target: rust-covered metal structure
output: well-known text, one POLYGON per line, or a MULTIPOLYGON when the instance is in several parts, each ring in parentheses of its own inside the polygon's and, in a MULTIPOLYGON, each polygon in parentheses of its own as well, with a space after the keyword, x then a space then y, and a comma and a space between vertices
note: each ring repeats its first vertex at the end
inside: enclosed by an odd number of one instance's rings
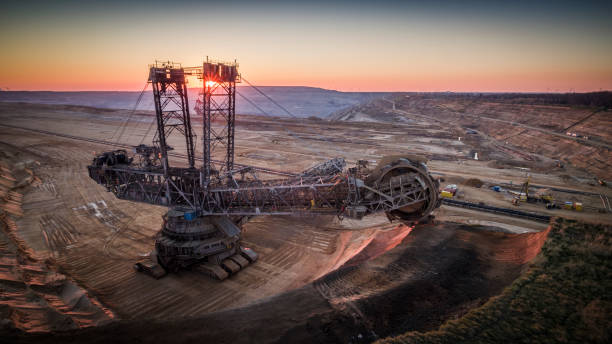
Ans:
POLYGON ((157 130, 152 146, 142 145, 134 147, 134 157, 124 150, 107 152, 96 157, 88 168, 90 177, 121 199, 165 206, 169 207, 149 261, 136 264, 137 268, 159 278, 165 271, 174 271, 192 265, 218 279, 224 279, 256 261, 258 254, 241 245, 241 226, 254 216, 275 215, 305 215, 328 214, 359 219, 370 214, 385 212, 390 219, 413 223, 428 217, 441 204, 438 195, 438 183, 429 173, 424 161, 414 157, 400 156, 383 159, 377 166, 369 167, 365 161, 360 161, 355 167, 347 168, 344 159, 336 158, 320 164, 300 173, 280 173, 234 163, 235 109, 236 83, 241 81, 237 63, 214 62, 207 59, 200 67, 186 67, 170 62, 150 65, 149 81, 152 85, 156 112, 157 130), (201 134, 202 156, 196 158, 197 136, 191 125, 191 114, 187 98, 186 76, 195 76, 202 82, 202 88, 195 106, 196 116, 201 117, 203 130, 201 134), (187 166, 174 166, 169 160, 168 136, 175 131, 184 137, 187 166))

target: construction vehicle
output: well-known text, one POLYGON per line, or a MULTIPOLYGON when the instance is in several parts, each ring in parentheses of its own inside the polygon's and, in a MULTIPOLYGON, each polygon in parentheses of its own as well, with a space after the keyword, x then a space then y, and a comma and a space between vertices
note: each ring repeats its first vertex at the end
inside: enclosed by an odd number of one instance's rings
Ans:
POLYGON ((520 206, 520 202, 527 202, 529 199, 529 190, 530 176, 528 173, 526 181, 522 184, 520 191, 516 193, 514 199, 512 200, 512 204, 516 206, 520 206))
POLYGON ((554 199, 552 194, 549 189, 538 189, 534 195, 529 193, 530 175, 528 175, 526 181, 522 184, 519 192, 512 192, 515 196, 512 202, 514 205, 519 206, 521 202, 536 203, 540 202, 546 204, 553 204, 549 207, 546 207, 550 209, 555 209, 554 203, 554 199))
POLYGON ((564 201, 562 208, 568 210, 581 211, 583 210, 583 206, 581 202, 577 202, 567 201, 565 203, 564 201))
POLYGON ((535 196, 535 200, 538 202, 541 202, 546 204, 551 203, 554 201, 553 195, 549 189, 538 189, 535 196))
POLYGON ((347 169, 343 158, 335 158, 321 163, 301 173, 294 173, 238 164, 234 163, 235 107, 236 83, 241 81, 237 63, 215 62, 207 60, 199 67, 186 67, 170 62, 157 62, 150 66, 149 81, 153 90, 157 129, 152 146, 142 145, 134 147, 135 160, 125 151, 111 151, 95 157, 88 169, 90 178, 121 199, 164 206, 169 208, 148 260, 136 263, 135 268, 159 278, 163 272, 173 272, 186 267, 192 267, 220 280, 229 277, 257 260, 257 253, 241 244, 242 226, 253 217, 268 215, 334 215, 359 219, 367 215, 384 212, 390 220, 413 224, 429 218, 432 211, 440 206, 438 191, 439 182, 431 176, 423 159, 412 156, 398 156, 383 158, 375 167, 369 167, 366 160, 360 160, 357 166, 347 169), (193 130, 185 80, 189 76, 198 78, 202 83, 202 90, 196 103, 195 112, 202 122, 202 157, 195 157, 196 142, 193 130), (171 133, 180 133, 186 155, 171 154, 168 139, 171 133), (171 164, 170 156, 186 158, 184 166, 171 164), (196 167, 196 160, 202 164, 196 167))
POLYGON ((457 191, 457 185, 453 184, 449 184, 440 192, 440 196, 446 198, 452 198, 456 195, 457 191))

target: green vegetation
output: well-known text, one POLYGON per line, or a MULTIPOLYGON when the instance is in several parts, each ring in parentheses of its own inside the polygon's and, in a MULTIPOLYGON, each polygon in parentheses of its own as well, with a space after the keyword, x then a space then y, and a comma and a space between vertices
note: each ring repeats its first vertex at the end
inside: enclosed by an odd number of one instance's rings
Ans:
POLYGON ((551 232, 539 255, 526 273, 511 285, 499 296, 492 299, 481 307, 470 311, 465 317, 445 323, 439 330, 425 333, 411 332, 392 338, 382 340, 377 343, 575 343, 609 343, 612 336, 612 250, 610 241, 612 234, 612 226, 589 224, 557 218, 553 223, 551 232))

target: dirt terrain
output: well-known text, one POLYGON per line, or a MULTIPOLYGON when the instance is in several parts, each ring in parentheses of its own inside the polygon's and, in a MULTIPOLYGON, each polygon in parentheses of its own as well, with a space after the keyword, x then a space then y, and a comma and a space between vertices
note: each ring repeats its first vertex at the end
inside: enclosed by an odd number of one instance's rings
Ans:
MULTIPOLYGON (((119 200, 88 178, 86 167, 96 153, 110 148, 101 144, 34 132, 26 129, 44 130, 59 134, 131 144, 152 141, 151 113, 108 110, 71 106, 0 103, 0 161, 2 168, 2 236, 0 242, 0 313, 5 331, 20 340, 92 339, 106 340, 105 335, 120 336, 126 342, 149 338, 170 339, 174 330, 191 332, 180 340, 207 339, 218 342, 332 341, 368 341, 409 330, 428 330, 483 303, 515 279, 537 252, 546 236, 546 224, 499 215, 445 206, 436 211, 436 223, 411 227, 389 223, 385 215, 369 217, 361 221, 325 218, 258 217, 244 226, 244 243, 259 253, 261 260, 224 282, 214 281, 195 269, 156 280, 133 271, 134 262, 151 251, 165 208, 119 200), (24 332, 42 332, 65 329, 55 337, 21 336, 24 332), (40 270, 44 283, 32 283, 30 270, 40 270), (60 314, 24 317, 30 307, 41 314, 60 314), (121 122, 129 116, 133 118, 122 130, 121 122), (93 325, 99 325, 83 332, 69 332, 93 325)), ((488 189, 465 186, 467 178, 477 178, 492 184, 524 182, 525 172, 506 163, 501 170, 492 157, 505 154, 509 161, 527 162, 494 147, 496 141, 488 136, 459 140, 466 130, 420 114, 411 117, 393 110, 387 101, 377 102, 392 120, 350 121, 301 120, 239 115, 236 130, 236 162, 296 173, 330 157, 344 156, 350 164, 361 158, 374 161, 386 155, 414 153, 426 156, 434 173, 460 185, 465 199, 482 200, 511 208, 510 201, 488 189), (472 152, 481 150, 484 158, 475 161, 472 152)), ((591 173, 572 166, 557 170, 542 168, 530 163, 532 184, 576 190, 611 197, 610 189, 594 184, 591 173), (576 178, 563 178, 569 169, 576 178)), ((554 209, 570 216, 610 220, 610 213, 598 213, 595 195, 583 213, 554 209)), ((545 213, 542 205, 523 205, 527 209, 545 213)), ((169 140, 180 154, 180 136, 169 140)), ((535 162, 553 165, 551 157, 535 162)), ((361 116, 372 117, 372 111, 365 109, 361 116)), ((202 129, 196 119, 195 130, 199 134, 202 129)), ((173 164, 185 164, 175 157, 173 164)))
MULTIPOLYGON (((474 95, 456 95, 398 94, 392 97, 378 99, 364 106, 353 107, 330 116, 332 120, 394 123, 422 121, 445 126, 457 136, 475 144, 476 151, 480 160, 494 160, 498 163, 517 166, 515 162, 520 161, 522 166, 540 170, 554 170, 558 168, 557 159, 564 165, 571 165, 587 171, 594 177, 612 180, 612 118, 610 110, 601 107, 585 106, 569 106, 558 104, 527 104, 511 99, 495 99, 490 97, 474 95)), ((575 171, 569 170, 566 174, 573 175, 575 171)))
MULTIPOLYGON (((376 339, 410 330, 425 330, 437 328, 444 320, 459 317, 473 307, 480 305, 516 278, 529 261, 537 254, 547 235, 547 231, 528 234, 511 234, 493 231, 483 227, 443 224, 416 227, 399 245, 384 254, 361 263, 351 261, 335 272, 302 287, 243 307, 185 319, 142 319, 118 322, 88 330, 57 332, 50 335, 28 336, 12 333, 10 337, 20 341, 53 342, 60 340, 77 342, 85 340, 94 343, 111 341, 122 343, 160 341, 187 343, 194 340, 219 343, 346 342, 369 342, 376 339)), ((371 243, 362 252, 366 255, 377 253, 380 247, 371 243)))
MULTIPOLYGON (((496 96, 428 94, 395 94, 335 113, 329 119, 335 123, 341 122, 362 123, 372 125, 408 123, 423 128, 435 128, 451 136, 455 143, 443 142, 449 145, 447 152, 457 147, 462 147, 458 152, 459 156, 447 159, 429 152, 423 152, 430 158, 429 167, 440 174, 447 182, 460 185, 460 199, 483 202, 490 205, 503 206, 511 203, 513 195, 507 192, 497 193, 490 192, 490 187, 498 185, 507 190, 518 192, 529 175, 533 187, 530 191, 534 194, 540 189, 549 189, 557 204, 568 202, 582 202, 586 208, 583 213, 561 209, 548 210, 541 204, 524 204, 521 208, 529 211, 584 220, 596 219, 602 222, 611 223, 609 200, 611 187, 602 187, 599 182, 612 179, 612 112, 602 107, 588 106, 570 106, 559 104, 539 104, 547 99, 500 98, 496 96), (486 184, 481 188, 473 188, 463 183, 470 178, 478 178, 486 184)), ((426 136, 439 137, 428 130, 429 134, 415 133, 430 142, 436 142, 426 136)))

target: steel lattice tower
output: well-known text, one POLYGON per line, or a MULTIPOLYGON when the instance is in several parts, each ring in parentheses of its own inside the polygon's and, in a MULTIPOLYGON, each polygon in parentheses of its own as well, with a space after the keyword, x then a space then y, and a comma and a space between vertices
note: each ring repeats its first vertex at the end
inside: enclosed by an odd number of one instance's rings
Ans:
POLYGON ((153 143, 159 147, 161 155, 161 159, 166 173, 169 166, 168 161, 168 150, 173 148, 168 146, 167 141, 168 136, 175 130, 179 132, 185 137, 186 151, 190 168, 194 168, 195 164, 193 132, 192 132, 184 70, 180 65, 169 62, 157 62, 150 67, 149 81, 152 83, 158 128, 153 143))
POLYGON ((204 87, 196 106, 197 112, 203 116, 203 164, 202 169, 203 179, 209 182, 211 175, 232 171, 234 167, 234 147, 236 82, 240 82, 237 63, 212 62, 207 59, 204 63, 201 76, 204 87), (215 153, 215 159, 217 163, 213 162, 212 154, 215 153))

